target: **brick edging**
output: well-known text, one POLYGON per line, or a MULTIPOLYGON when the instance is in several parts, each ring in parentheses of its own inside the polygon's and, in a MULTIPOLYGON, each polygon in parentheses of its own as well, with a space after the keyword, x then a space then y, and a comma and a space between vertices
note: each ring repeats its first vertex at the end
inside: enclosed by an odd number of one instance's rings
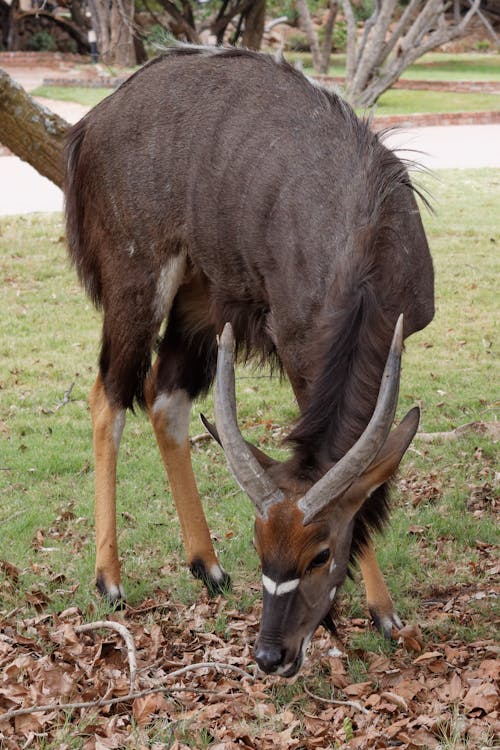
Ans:
POLYGON ((493 111, 460 112, 452 113, 423 113, 374 116, 371 121, 374 130, 379 130, 384 128, 397 126, 402 127, 416 127, 435 126, 458 125, 500 124, 500 110, 493 111))
POLYGON ((90 56, 73 53, 47 52, 10 51, 0 51, 0 67, 6 66, 13 67, 30 65, 31 66, 44 64, 49 65, 56 63, 91 64, 90 56))
POLYGON ((43 86, 66 87, 93 88, 106 88, 115 89, 127 80, 128 76, 114 77, 100 76, 99 75, 86 78, 43 78, 43 86))

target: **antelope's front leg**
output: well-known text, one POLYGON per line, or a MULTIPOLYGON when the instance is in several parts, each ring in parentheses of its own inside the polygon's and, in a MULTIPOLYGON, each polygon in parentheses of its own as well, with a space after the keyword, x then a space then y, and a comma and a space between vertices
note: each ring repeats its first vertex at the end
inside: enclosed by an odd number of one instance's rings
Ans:
POLYGON ((93 440, 95 463, 95 522, 96 544, 96 584, 101 593, 111 601, 124 600, 124 594, 120 579, 120 565, 118 555, 116 524, 116 468, 118 451, 125 421, 125 411, 112 406, 106 395, 101 377, 99 375, 90 395, 90 405, 93 428, 93 440))
POLYGON ((396 611, 382 573, 380 569, 372 543, 368 542, 362 551, 359 562, 364 582, 368 608, 373 621, 378 630, 389 640, 392 636, 392 628, 401 629, 403 625, 396 611))
POLYGON ((147 397, 149 414, 167 473, 182 532, 183 541, 190 570, 195 577, 203 580, 210 593, 218 593, 229 587, 230 579, 219 563, 210 537, 210 533, 200 499, 192 468, 188 430, 191 407, 191 401, 186 391, 179 388, 169 392, 157 393, 150 385, 147 397))

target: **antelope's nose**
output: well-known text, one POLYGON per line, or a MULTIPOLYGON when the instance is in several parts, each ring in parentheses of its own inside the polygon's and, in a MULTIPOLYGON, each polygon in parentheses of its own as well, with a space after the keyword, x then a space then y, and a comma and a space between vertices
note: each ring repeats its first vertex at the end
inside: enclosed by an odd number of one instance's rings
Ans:
POLYGON ((275 672, 283 663, 285 652, 279 645, 275 644, 262 643, 258 641, 255 647, 255 656, 257 663, 261 670, 268 674, 275 672))

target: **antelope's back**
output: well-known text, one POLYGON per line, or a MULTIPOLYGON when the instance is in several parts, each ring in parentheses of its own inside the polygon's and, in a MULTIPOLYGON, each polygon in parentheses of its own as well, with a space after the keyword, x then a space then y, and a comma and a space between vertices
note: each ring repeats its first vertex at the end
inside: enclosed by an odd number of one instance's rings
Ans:
POLYGON ((275 311, 277 318, 304 321, 316 314, 345 261, 355 265, 367 242, 381 278, 385 276, 384 295, 396 287, 405 291, 406 307, 414 307, 414 322, 406 315, 412 331, 426 324, 432 315, 432 266, 414 195, 404 176, 407 170, 340 98, 310 83, 301 73, 271 57, 245 51, 179 47, 144 67, 74 127, 67 146, 66 210, 69 251, 89 292, 97 304, 102 300, 104 279, 98 268, 100 248, 106 243, 108 253, 137 264, 137 272, 157 276, 169 255, 186 246, 192 263, 203 271, 218 296, 262 303, 275 311), (377 250, 378 228, 389 224, 396 240, 377 250))

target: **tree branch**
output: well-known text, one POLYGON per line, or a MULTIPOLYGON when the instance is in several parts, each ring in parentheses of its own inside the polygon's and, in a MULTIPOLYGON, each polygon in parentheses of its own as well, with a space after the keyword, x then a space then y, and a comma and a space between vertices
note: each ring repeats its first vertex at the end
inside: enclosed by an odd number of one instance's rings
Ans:
POLYGON ((70 125, 61 117, 35 102, 33 98, 0 67, 0 141, 15 154, 32 165, 40 173, 55 183, 58 187, 62 187, 64 175, 62 156, 64 141, 70 125))
MULTIPOLYGON (((97 699, 93 701, 68 703, 56 703, 41 705, 37 705, 21 709, 16 709, 0 714, 0 723, 19 716, 58 710, 68 711, 77 709, 96 708, 127 702, 144 696, 162 692, 169 693, 195 691, 193 687, 179 687, 167 688, 161 685, 134 692, 130 691, 127 695, 108 699, 97 699)), ((230 670, 236 672, 239 676, 254 680, 253 676, 236 666, 217 662, 207 662, 189 665, 166 675, 165 681, 178 677, 188 672, 201 669, 230 670)))
POLYGON ((179 27, 189 41, 196 44, 200 43, 198 32, 188 22, 176 6, 171 0, 159 0, 161 5, 172 18, 179 27))
POLYGON ((127 657, 129 666, 130 678, 130 694, 134 691, 135 687, 137 668, 137 664, 135 644, 132 636, 130 632, 123 624, 113 621, 97 621, 92 623, 84 624, 74 627, 74 633, 83 633, 99 629, 112 629, 119 633, 125 642, 127 650, 127 657))

